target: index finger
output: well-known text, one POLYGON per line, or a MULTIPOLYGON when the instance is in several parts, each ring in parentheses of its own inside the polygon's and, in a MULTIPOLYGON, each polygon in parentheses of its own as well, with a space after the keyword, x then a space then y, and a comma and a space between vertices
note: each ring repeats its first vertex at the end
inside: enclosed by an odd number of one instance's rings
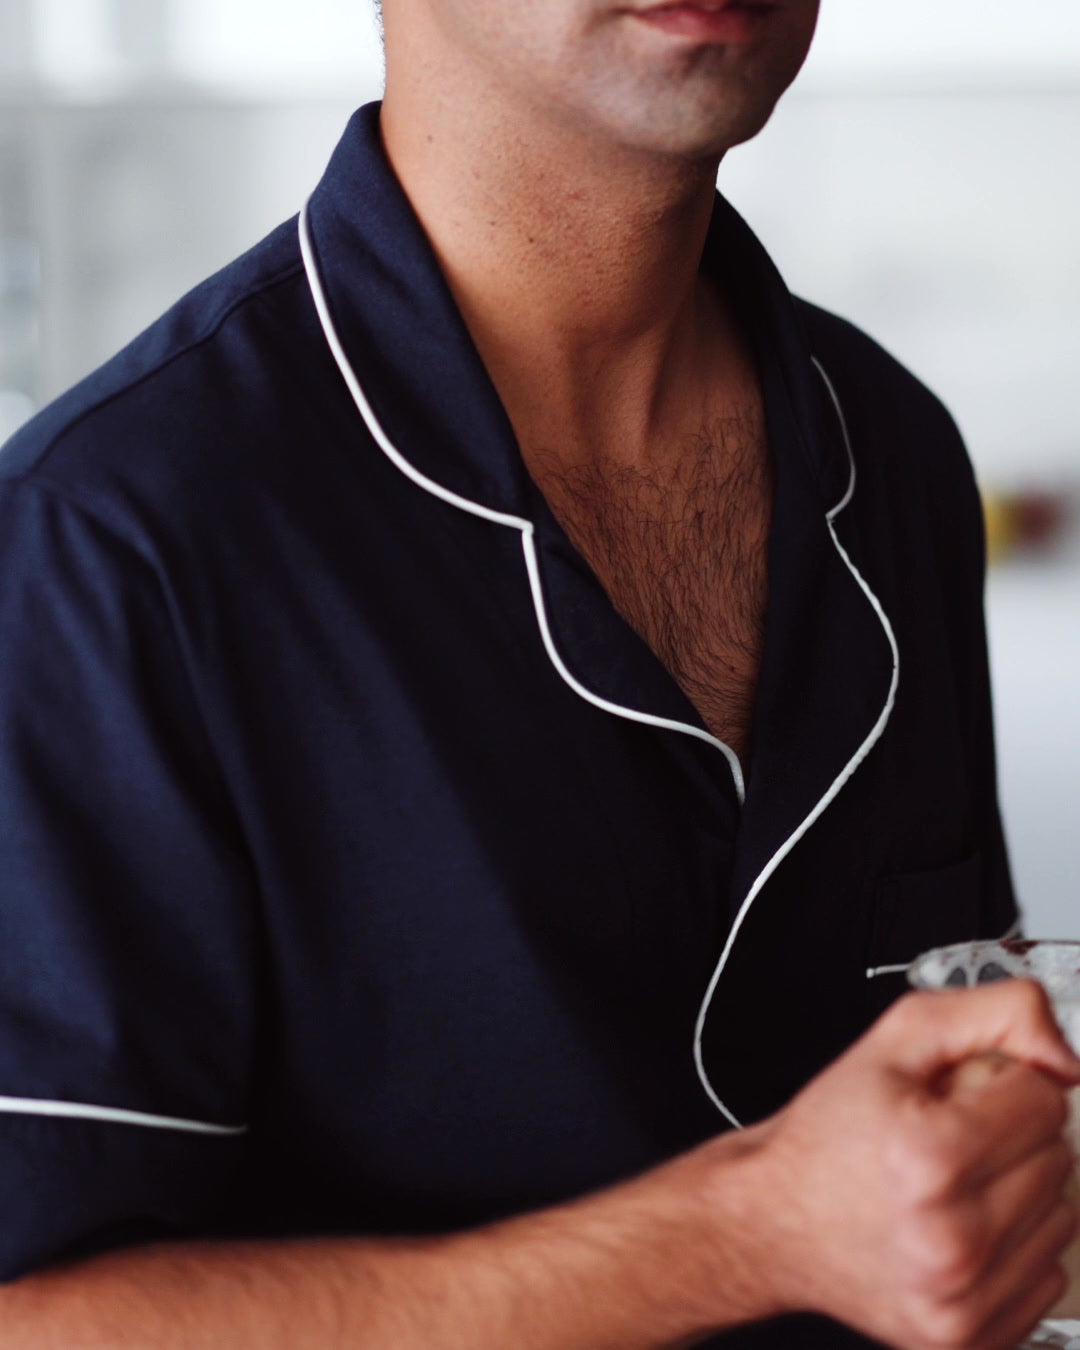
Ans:
POLYGON ((963 1074, 964 1065, 947 1080, 941 1099, 952 1119, 949 1128, 955 1132, 958 1153, 969 1161, 961 1170, 963 1187, 977 1187, 998 1176, 1003 1175, 1062 1138, 1068 1114, 1067 1100, 1062 1085, 1040 1070, 1002 1057, 990 1065, 983 1059, 968 1062, 978 1072, 963 1074))
POLYGON ((879 1028, 888 1043, 895 1068, 926 1084, 946 1070, 970 1058, 994 1052, 1036 1067, 1066 1086, 1080 1086, 1080 1059, 1069 1047, 1057 1023, 1045 991, 1036 982, 1025 979, 1011 979, 970 989, 924 992, 906 995, 883 1018, 879 1028))

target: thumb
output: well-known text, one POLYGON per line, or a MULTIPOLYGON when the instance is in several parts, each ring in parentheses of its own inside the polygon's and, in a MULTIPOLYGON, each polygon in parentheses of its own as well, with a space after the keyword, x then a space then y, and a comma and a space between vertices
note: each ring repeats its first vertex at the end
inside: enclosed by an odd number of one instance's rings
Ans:
POLYGON ((883 1021, 895 1068, 925 1082, 956 1064, 975 1056, 997 1053, 1039 1069, 1069 1086, 1080 1085, 1080 1059, 1068 1045, 1056 1020, 1047 993, 1038 983, 1025 979, 1010 979, 967 990, 946 990, 907 995, 883 1021))

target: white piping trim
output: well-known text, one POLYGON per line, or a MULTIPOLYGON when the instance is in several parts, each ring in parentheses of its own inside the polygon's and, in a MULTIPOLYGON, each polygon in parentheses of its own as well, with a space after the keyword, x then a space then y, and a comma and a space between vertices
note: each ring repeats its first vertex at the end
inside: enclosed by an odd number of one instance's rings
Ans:
POLYGON ((540 572, 536 551, 532 523, 523 532, 524 554, 540 631, 549 658, 564 681, 583 699, 603 710, 648 725, 689 734, 721 750, 729 762, 740 804, 744 801, 745 789, 741 765, 735 752, 725 744, 702 729, 673 720, 628 709, 597 696, 575 678, 563 662, 552 637, 542 597, 540 572))
POLYGON ((865 972, 867 981, 881 976, 888 975, 905 973, 909 970, 911 963, 906 962, 869 968, 865 972))
POLYGON ((883 628, 892 653, 893 672, 885 704, 870 733, 815 807, 772 857, 752 884, 737 915, 703 999, 694 1031, 693 1052, 698 1076, 707 1095, 724 1117, 736 1128, 741 1128, 741 1123, 727 1107, 712 1087, 703 1060, 702 1037, 711 1002, 736 940, 753 903, 777 868, 825 811, 863 762, 883 733, 894 707, 899 677, 899 649, 892 627, 880 603, 855 566, 836 534, 834 521, 853 498, 856 482, 856 466, 847 425, 838 396, 824 368, 815 357, 813 363, 824 382, 838 417, 850 467, 848 487, 843 497, 826 515, 830 536, 843 561, 869 601, 883 628))
POLYGON ((490 521, 522 530, 532 530, 532 523, 524 518, 495 511, 462 497, 425 476, 408 461, 386 436, 371 407, 345 352, 329 309, 329 305, 315 258, 311 240, 307 204, 299 217, 300 245, 305 269, 321 326, 336 363, 369 432, 386 455, 403 473, 426 491, 464 511, 490 521))
POLYGON ((701 728, 627 708, 609 701, 593 693, 573 676, 563 661, 554 642, 546 612, 535 544, 535 529, 532 521, 512 514, 498 512, 463 497, 444 487, 417 470, 391 442, 375 415, 348 358, 333 321, 312 245, 309 221, 309 204, 305 204, 299 216, 300 247, 305 269, 319 319, 331 352, 365 424, 376 444, 403 473, 427 492, 468 513, 497 524, 517 529, 521 532, 527 573, 537 621, 547 655, 562 680, 581 698, 604 711, 634 722, 686 734, 719 749, 729 764, 740 806, 746 797, 742 767, 734 750, 701 728))
POLYGON ((179 1131, 208 1136, 239 1136, 248 1133, 249 1126, 227 1126, 192 1120, 150 1114, 128 1110, 62 1101, 17 1098, 0 1096, 0 1113, 71 1119, 81 1119, 158 1129, 179 1131))

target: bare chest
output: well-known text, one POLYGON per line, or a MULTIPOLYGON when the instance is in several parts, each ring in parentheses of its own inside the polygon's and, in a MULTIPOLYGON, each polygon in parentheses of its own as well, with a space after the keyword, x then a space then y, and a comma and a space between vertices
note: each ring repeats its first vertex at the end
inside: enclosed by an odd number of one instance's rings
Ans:
POLYGON ((709 730, 743 756, 747 750, 762 647, 767 591, 767 546, 772 506, 772 476, 762 417, 756 413, 722 420, 650 471, 602 460, 567 469, 543 455, 530 459, 531 471, 557 519, 599 579, 616 608, 653 650, 694 704, 709 730))

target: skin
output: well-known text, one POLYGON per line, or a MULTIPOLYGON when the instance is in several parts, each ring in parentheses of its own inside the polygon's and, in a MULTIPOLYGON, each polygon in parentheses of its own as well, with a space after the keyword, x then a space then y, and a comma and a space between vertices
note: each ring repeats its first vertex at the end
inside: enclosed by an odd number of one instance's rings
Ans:
MULTIPOLYGON (((901 1350, 1004 1350, 1015 1345, 1061 1293, 1059 1258, 1077 1223, 1062 1194, 1071 1159, 1062 1139, 1067 1089, 1080 1085, 1080 1061, 1066 1048, 1039 987, 1018 980, 968 991, 909 995, 775 1116, 741 1133, 724 1135, 628 1183, 566 1205, 443 1238, 171 1245, 121 1252, 29 1276, 0 1290, 0 1349, 319 1350, 466 1350, 513 1345, 520 1350, 647 1350, 692 1345, 720 1329, 801 1310, 829 1314, 901 1350)), ((528 462, 545 449, 572 467, 615 460, 653 470, 675 457, 702 416, 754 407, 756 381, 737 324, 697 271, 717 163, 726 149, 759 129, 804 57, 817 7, 805 0, 779 5, 756 46, 703 50, 590 0, 388 0, 385 141, 511 415, 528 462)))
POLYGON ((539 5, 508 5, 497 0, 392 0, 385 8, 387 86, 382 119, 385 146, 435 249, 528 457, 530 448, 556 446, 567 461, 593 458, 612 446, 629 463, 664 458, 687 428, 699 430, 705 413, 752 398, 745 342, 721 297, 698 274, 718 165, 725 150, 757 133, 803 62, 816 22, 817 0, 784 0, 752 44, 736 47, 679 40, 600 0, 551 0, 539 5))
POLYGON ((747 751, 767 600, 765 560, 773 482, 761 396, 750 345, 717 283, 698 270, 723 152, 758 132, 805 59, 817 17, 817 0, 778 0, 749 41, 720 43, 671 34, 615 0, 555 0, 510 6, 498 0, 390 0, 384 11, 388 85, 380 123, 388 155, 427 233, 513 425, 525 464, 560 522, 619 610, 667 666, 713 732, 743 758, 747 751))

